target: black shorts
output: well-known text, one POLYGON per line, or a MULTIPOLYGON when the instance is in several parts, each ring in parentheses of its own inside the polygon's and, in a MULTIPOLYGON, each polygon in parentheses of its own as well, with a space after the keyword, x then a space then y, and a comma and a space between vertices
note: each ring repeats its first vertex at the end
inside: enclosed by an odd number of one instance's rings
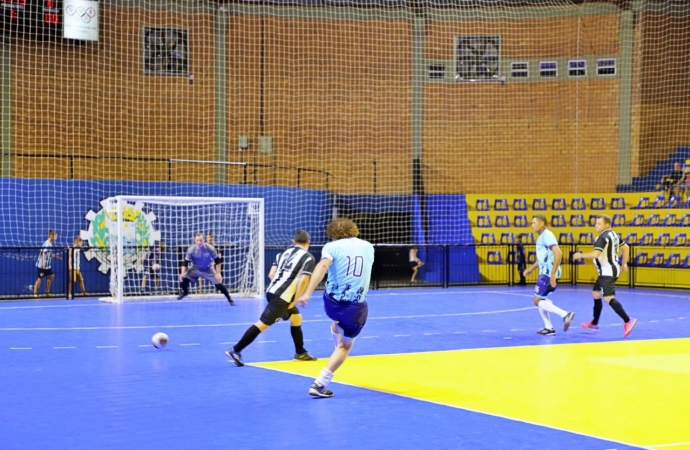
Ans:
POLYGON ((418 266, 419 263, 416 261, 410 261, 409 264, 410 268, 413 269, 418 266))
POLYGON ((617 277, 609 276, 599 276, 597 279, 593 288, 593 291, 603 291, 604 297, 611 296, 615 295, 615 284, 617 280, 617 277))
POLYGON ((266 298, 268 303, 260 317, 261 322, 269 326, 281 320, 289 320, 290 316, 294 314, 300 314, 299 310, 295 307, 289 309, 289 303, 282 299, 277 295, 270 293, 266 293, 266 298))
POLYGON ((54 274, 53 270, 49 268, 47 269, 38 268, 38 278, 42 278, 41 279, 45 277, 54 275, 54 274))

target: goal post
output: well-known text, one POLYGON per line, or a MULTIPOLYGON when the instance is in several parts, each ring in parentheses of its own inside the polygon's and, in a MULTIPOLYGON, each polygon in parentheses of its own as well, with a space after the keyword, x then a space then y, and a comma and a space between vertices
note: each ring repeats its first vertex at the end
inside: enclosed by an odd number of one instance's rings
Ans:
MULTIPOLYGON (((221 258, 221 271, 224 283, 232 295, 260 298, 264 293, 264 198, 252 198, 145 196, 120 195, 106 199, 105 204, 107 215, 104 247, 110 258, 110 297, 101 298, 102 301, 121 303, 125 301, 174 298, 179 292, 179 274, 187 249, 194 244, 195 233, 203 233, 206 242, 212 244, 221 258)), ((200 281, 192 287, 192 295, 218 296, 213 285, 200 281)))

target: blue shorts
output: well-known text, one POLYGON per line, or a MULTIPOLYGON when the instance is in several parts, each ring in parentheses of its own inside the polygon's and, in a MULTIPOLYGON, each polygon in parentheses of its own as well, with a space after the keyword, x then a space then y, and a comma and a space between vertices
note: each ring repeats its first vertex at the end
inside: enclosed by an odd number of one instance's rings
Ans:
POLYGON ((552 293, 556 290, 556 287, 552 287, 550 283, 550 277, 546 275, 539 275, 536 283, 535 290, 535 296, 539 298, 545 299, 552 293))
POLYGON ((365 324, 368 316, 368 304, 365 302, 340 302, 335 300, 331 296, 324 292, 323 298, 324 300, 324 309, 329 318, 338 322, 338 326, 342 329, 345 337, 353 339, 359 335, 365 324))

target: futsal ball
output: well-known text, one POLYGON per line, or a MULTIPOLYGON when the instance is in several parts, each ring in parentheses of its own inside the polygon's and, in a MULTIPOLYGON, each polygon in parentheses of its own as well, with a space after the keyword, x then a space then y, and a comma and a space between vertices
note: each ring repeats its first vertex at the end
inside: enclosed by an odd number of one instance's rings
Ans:
POLYGON ((152 267, 153 270, 156 271, 160 270, 161 266, 158 264, 153 264, 152 267))
POLYGON ((167 334, 160 332, 158 332, 152 336, 152 342, 153 346, 159 349, 164 348, 168 343, 169 339, 167 334))

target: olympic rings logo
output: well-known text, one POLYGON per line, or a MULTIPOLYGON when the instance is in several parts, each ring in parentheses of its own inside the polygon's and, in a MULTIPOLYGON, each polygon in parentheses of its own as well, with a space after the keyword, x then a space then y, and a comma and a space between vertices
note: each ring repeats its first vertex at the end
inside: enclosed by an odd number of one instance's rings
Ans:
POLYGON ((80 17, 81 21, 84 23, 89 23, 96 15, 96 10, 92 7, 85 8, 81 6, 76 7, 73 5, 68 5, 65 10, 68 15, 72 16, 76 16, 80 17))

